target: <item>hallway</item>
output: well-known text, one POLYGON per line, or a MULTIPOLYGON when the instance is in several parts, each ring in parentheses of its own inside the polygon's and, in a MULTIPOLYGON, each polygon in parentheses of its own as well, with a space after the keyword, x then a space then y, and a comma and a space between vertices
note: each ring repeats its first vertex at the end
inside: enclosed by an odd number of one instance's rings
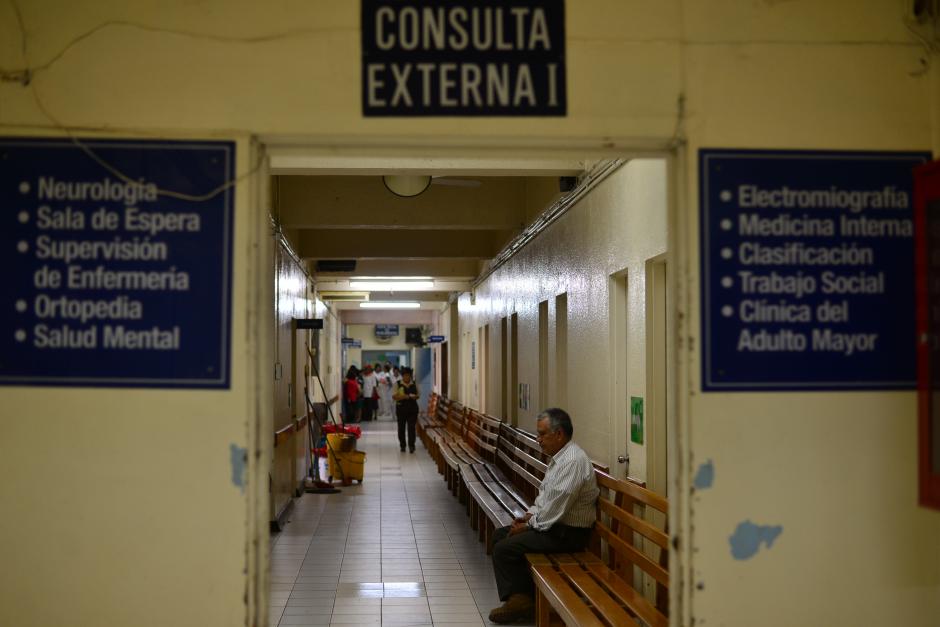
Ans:
POLYGON ((488 625, 487 613, 498 604, 491 563, 461 507, 449 491, 420 441, 415 454, 399 453, 395 422, 365 422, 358 448, 367 452, 364 483, 342 488, 342 493, 330 495, 307 494, 300 498, 284 531, 272 536, 270 625, 380 625, 398 627, 426 625, 461 627, 488 625))

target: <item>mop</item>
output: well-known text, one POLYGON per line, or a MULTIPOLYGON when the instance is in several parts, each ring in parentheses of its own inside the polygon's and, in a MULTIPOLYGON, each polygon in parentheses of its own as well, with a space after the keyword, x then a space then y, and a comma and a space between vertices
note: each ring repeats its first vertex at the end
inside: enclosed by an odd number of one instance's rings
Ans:
MULTIPOLYGON (((310 467, 309 474, 309 486, 305 481, 305 492, 321 494, 340 493, 340 489, 334 487, 332 483, 321 480, 319 469, 318 457, 314 455, 315 444, 312 426, 309 422, 314 419, 322 433, 323 424, 314 409, 309 393, 309 389, 306 383, 309 379, 309 365, 312 365, 324 398, 327 397, 312 354, 308 346, 307 351, 309 362, 304 368, 305 376, 304 394, 308 418, 308 431, 309 435, 308 458, 310 467)), ((333 424, 338 424, 332 412, 332 408, 327 404, 328 415, 333 424)), ((328 437, 326 441, 328 449, 336 456, 328 437)), ((336 464, 342 480, 342 464, 336 464)))

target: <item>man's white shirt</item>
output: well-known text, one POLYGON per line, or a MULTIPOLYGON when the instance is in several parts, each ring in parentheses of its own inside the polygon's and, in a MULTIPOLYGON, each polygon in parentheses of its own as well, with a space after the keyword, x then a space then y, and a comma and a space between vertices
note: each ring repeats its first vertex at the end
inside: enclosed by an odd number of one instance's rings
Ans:
POLYGON ((596 518, 596 500, 599 493, 592 464, 586 453, 574 441, 569 441, 550 460, 537 497, 534 504, 526 511, 532 515, 528 522, 529 527, 539 531, 545 531, 557 523, 575 527, 591 527, 596 518))

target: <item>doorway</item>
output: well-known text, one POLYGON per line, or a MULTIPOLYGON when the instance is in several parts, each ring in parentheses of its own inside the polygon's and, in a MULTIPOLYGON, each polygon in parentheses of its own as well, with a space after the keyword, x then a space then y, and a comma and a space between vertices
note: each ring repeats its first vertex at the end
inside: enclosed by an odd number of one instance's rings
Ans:
POLYGON ((609 369, 611 397, 611 423, 610 431, 614 436, 611 443, 611 459, 616 460, 617 465, 610 470, 616 477, 624 479, 632 477, 632 464, 637 456, 637 446, 631 445, 630 436, 631 419, 627 372, 628 366, 628 333, 629 327, 628 302, 629 290, 627 269, 623 269, 611 275, 608 279, 610 340, 611 347, 609 369))
POLYGON ((518 388, 518 344, 518 313, 513 313, 510 318, 510 393, 512 396, 512 400, 510 404, 510 422, 512 426, 518 426, 519 420, 519 407, 521 403, 522 395, 518 388))
POLYGON ((668 392, 669 344, 669 312, 667 259, 665 254, 646 261, 646 309, 647 409, 649 437, 647 455, 647 486, 653 491, 668 497, 668 410, 669 396, 668 392))
POLYGON ((508 358, 508 328, 506 316, 500 318, 500 367, 499 371, 500 387, 500 402, 501 412, 498 417, 502 420, 507 420, 509 414, 510 392, 508 358))
MULTIPOLYGON (((461 339, 452 349, 447 341, 442 342, 435 356, 440 366, 440 392, 449 398, 470 401, 479 409, 498 411, 514 425, 532 420, 529 411, 521 411, 520 402, 522 397, 520 381, 538 380, 534 390, 542 407, 552 404, 566 404, 569 396, 575 405, 583 396, 584 388, 579 383, 584 363, 581 359, 585 342, 583 296, 576 290, 569 304, 567 293, 550 292, 539 297, 540 303, 525 302, 525 295, 500 310, 501 318, 486 318, 499 310, 494 307, 468 317, 455 315, 457 308, 452 301, 450 321, 445 307, 437 326, 452 340, 461 339), (488 320, 494 325, 498 319, 500 324, 500 346, 493 346, 493 370, 489 369, 489 325, 479 326, 488 320), (538 337, 538 365, 530 363, 533 337, 538 337), (571 372, 568 371, 569 321, 571 345, 579 349, 571 352, 571 372), (456 382, 454 389, 449 386, 452 373, 456 382), (494 376, 492 389, 488 386, 490 373, 494 376), (500 401, 496 401, 497 385, 500 392, 500 401), (568 390, 569 376, 572 384, 568 390)), ((605 430, 603 422, 595 432, 605 434, 591 446, 600 452, 593 456, 601 462, 607 461, 613 473, 620 477, 630 477, 631 468, 648 467, 645 456, 621 468, 615 455, 604 456, 604 452, 630 455, 628 447, 630 411, 628 360, 631 338, 629 334, 630 298, 638 299, 642 308, 643 291, 635 291, 629 280, 643 281, 643 257, 611 276, 611 328, 616 348, 612 352, 613 392, 619 396, 609 415, 615 416, 622 431, 605 430)), ((664 388, 633 377, 642 390, 639 395, 646 396, 651 420, 654 407, 663 406, 662 415, 669 403, 650 398, 651 391, 669 394, 664 388)), ((590 329, 602 344, 604 327, 600 324, 590 329)), ((590 280, 603 290, 604 270, 590 280)), ((654 306, 664 306, 673 301, 665 297, 654 306)), ((659 274, 654 267, 648 281, 653 282, 659 274)), ((643 364, 645 352, 634 358, 643 364)), ((594 415, 604 417, 606 406, 594 415)), ((596 397, 602 405, 605 399, 602 393, 596 397)), ((643 351, 642 343, 631 348, 643 351)), ((662 442, 668 431, 663 425, 662 442)), ((661 290, 667 289, 667 284, 662 280, 661 290)), ((653 294, 659 294, 658 288, 653 287, 653 294)))
POLYGON ((440 375, 441 385, 441 395, 445 397, 449 397, 449 381, 448 372, 449 368, 448 349, 448 342, 441 342, 440 359, 439 364, 441 371, 440 375))
POLYGON ((406 351, 390 350, 386 351, 366 350, 362 350, 362 363, 363 367, 367 364, 382 364, 389 363, 394 367, 398 368, 411 366, 411 351, 406 351))

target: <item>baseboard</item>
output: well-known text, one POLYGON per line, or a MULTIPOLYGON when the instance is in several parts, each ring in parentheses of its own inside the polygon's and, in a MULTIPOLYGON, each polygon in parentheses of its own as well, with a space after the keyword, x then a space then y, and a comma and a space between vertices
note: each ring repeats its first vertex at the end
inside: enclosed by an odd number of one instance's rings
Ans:
POLYGON ((288 519, 295 505, 293 497, 291 498, 281 511, 276 517, 276 518, 270 521, 270 529, 271 533, 279 533, 284 529, 288 521, 288 519))

